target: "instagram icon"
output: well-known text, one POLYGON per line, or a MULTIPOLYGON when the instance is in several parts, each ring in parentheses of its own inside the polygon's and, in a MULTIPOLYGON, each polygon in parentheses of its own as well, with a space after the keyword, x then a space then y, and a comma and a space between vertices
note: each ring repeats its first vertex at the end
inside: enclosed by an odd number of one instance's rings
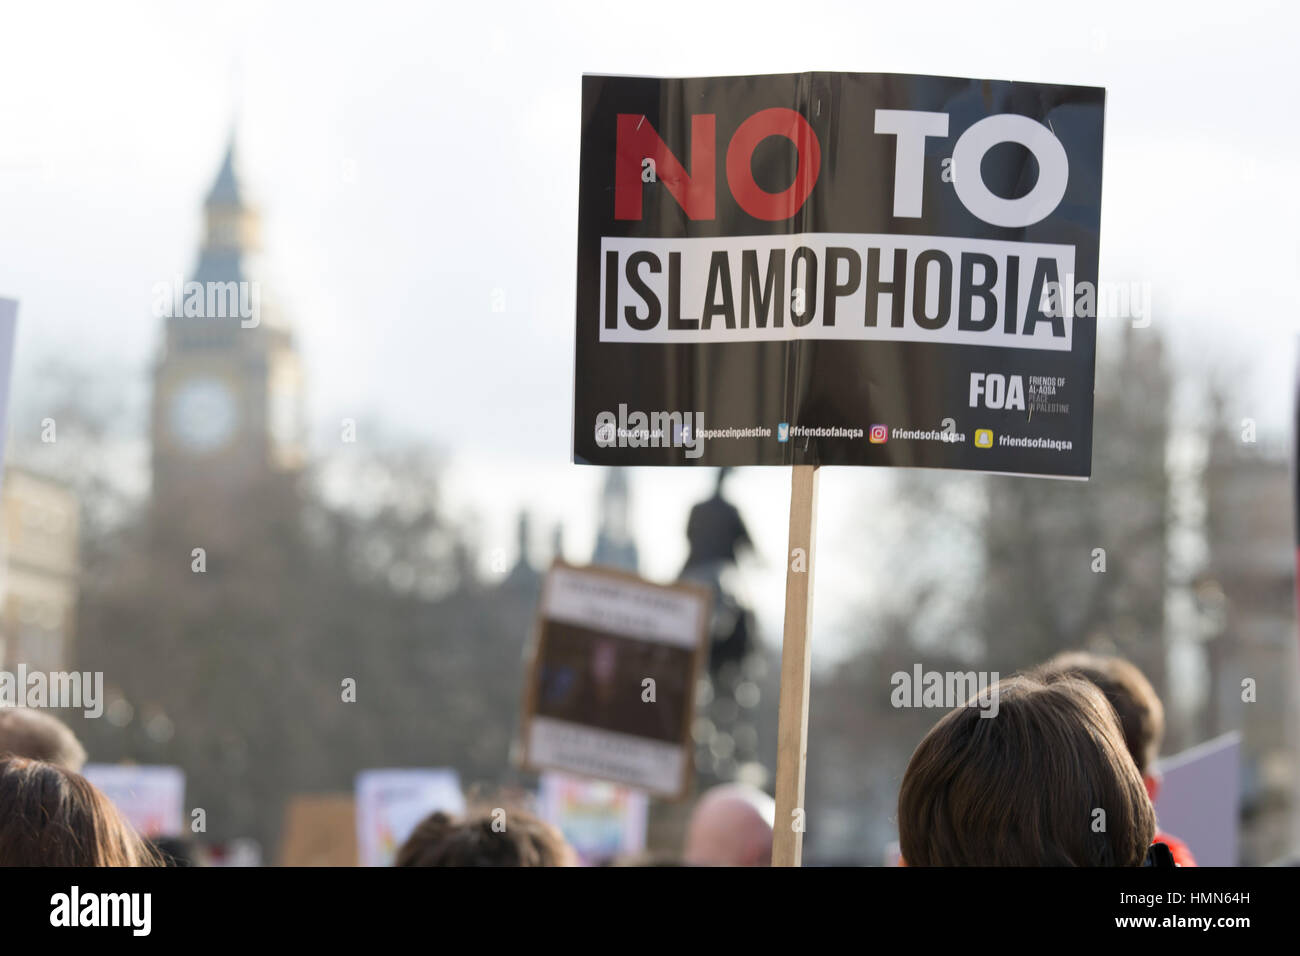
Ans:
POLYGON ((885 443, 888 439, 888 426, 883 424, 871 425, 869 432, 869 441, 874 444, 880 444, 885 443))

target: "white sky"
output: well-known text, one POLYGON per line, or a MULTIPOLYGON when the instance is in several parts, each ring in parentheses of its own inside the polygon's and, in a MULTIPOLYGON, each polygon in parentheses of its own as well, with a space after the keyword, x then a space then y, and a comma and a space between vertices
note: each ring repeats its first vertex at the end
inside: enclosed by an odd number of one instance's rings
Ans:
MULTIPOLYGON (((21 299, 15 388, 21 396, 42 358, 56 356, 143 376, 159 330, 149 311, 152 286, 192 267, 199 233, 201 198, 214 176, 237 101, 244 185, 263 204, 270 282, 292 313, 310 376, 310 409, 318 436, 336 434, 339 417, 375 418, 447 450, 452 500, 483 514, 483 542, 514 551, 514 513, 523 505, 568 524, 570 558, 586 558, 593 531, 592 501, 603 472, 569 466, 580 75, 584 72, 683 75, 829 70, 927 73, 1106 86, 1108 90, 1101 279, 1150 281, 1156 316, 1191 376, 1222 362, 1241 377, 1245 413, 1277 432, 1289 419, 1295 335, 1300 326, 1296 105, 1299 98, 1297 7, 1282 3, 693 3, 143 3, 5 3, 0 20, 0 294, 21 299), (497 289, 505 293, 505 313, 490 310, 497 289)), ((634 472, 637 527, 651 574, 671 575, 684 555, 685 506, 712 486, 713 473, 666 469, 634 472)), ((860 586, 843 560, 863 547, 855 514, 885 478, 864 469, 828 469, 823 475, 819 608, 860 586)), ((771 563, 751 581, 765 609, 780 608, 788 471, 752 469, 737 476, 734 493, 771 563)))

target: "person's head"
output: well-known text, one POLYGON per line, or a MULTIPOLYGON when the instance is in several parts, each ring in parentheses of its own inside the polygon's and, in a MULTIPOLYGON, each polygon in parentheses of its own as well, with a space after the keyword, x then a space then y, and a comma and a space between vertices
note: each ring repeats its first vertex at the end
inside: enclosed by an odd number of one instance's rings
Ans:
POLYGON ((84 777, 62 766, 17 756, 0 757, 0 866, 157 866, 157 858, 102 792, 96 789, 84 777))
POLYGON ((397 867, 460 867, 477 866, 532 867, 572 866, 576 864, 576 855, 558 829, 525 810, 516 808, 493 808, 473 811, 459 819, 441 811, 431 814, 418 825, 398 851, 395 861, 397 867))
POLYGON ((1100 691, 1084 681, 1068 678, 1049 684, 1018 676, 999 682, 999 715, 985 720, 976 707, 958 707, 941 718, 917 747, 904 775, 897 808, 901 853, 908 866, 1141 866, 1155 831, 1154 812, 1113 713, 1100 691))
POLYGON ((772 849, 775 806, 771 797, 756 788, 741 784, 722 784, 705 792, 696 804, 689 821, 683 857, 688 865, 715 866, 765 866, 770 864, 772 849))
POLYGON ((618 868, 678 868, 688 866, 683 860, 670 854, 652 852, 648 851, 629 855, 613 857, 600 862, 599 866, 618 868))
POLYGON ((185 868, 198 867, 207 865, 205 855, 202 849, 195 841, 183 836, 161 836, 153 838, 150 842, 161 866, 175 868, 185 868))
POLYGON ((1164 713, 1162 704, 1152 685, 1135 665, 1120 657, 1104 656, 1082 651, 1072 651, 1057 655, 1031 672, 1035 679, 1048 683, 1068 678, 1083 679, 1100 689, 1117 714, 1127 748, 1142 776, 1150 798, 1154 801, 1158 788, 1154 766, 1164 734, 1164 713))
POLYGON ((49 714, 28 708, 2 707, 0 711, 0 756, 14 755, 59 765, 78 773, 87 759, 86 752, 71 730, 61 721, 49 714))

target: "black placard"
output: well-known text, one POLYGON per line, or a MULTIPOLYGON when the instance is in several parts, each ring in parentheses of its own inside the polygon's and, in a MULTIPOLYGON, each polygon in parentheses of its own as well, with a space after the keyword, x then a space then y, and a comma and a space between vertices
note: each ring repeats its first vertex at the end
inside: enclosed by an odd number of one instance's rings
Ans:
POLYGON ((889 465, 1083 477, 1090 473, 1104 93, 1097 88, 907 75, 814 73, 686 79, 586 76, 583 83, 573 461, 603 465, 889 465))

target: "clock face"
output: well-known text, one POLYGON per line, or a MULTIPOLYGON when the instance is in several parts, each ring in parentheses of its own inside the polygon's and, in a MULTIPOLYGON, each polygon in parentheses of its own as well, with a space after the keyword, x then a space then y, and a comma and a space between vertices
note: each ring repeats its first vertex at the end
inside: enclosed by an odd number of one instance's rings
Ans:
POLYGON ((197 378, 183 383, 175 391, 170 400, 168 419, 171 434, 182 446, 195 453, 206 453, 214 451, 225 445, 234 433, 237 422, 237 411, 235 397, 229 386, 216 378, 197 378))

